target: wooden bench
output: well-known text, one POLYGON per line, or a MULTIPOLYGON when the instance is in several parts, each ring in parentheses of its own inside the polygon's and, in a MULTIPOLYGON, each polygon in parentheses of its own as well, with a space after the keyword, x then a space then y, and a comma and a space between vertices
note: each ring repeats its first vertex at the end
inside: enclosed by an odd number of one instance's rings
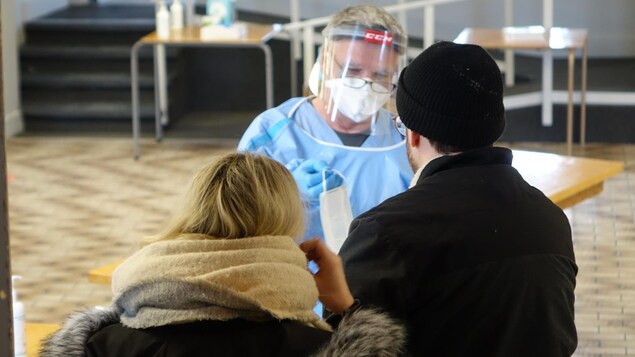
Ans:
POLYGON ((60 325, 56 324, 36 323, 28 323, 28 321, 25 325, 26 351, 27 357, 35 357, 39 356, 39 352, 41 348, 41 344, 43 339, 60 328, 60 325))

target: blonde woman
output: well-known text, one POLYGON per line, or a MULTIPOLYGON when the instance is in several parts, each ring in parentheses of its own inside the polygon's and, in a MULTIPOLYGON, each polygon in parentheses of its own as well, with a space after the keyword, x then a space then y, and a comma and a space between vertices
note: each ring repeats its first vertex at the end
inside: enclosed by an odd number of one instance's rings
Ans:
POLYGON ((405 338, 403 329, 386 316, 374 311, 360 309, 346 316, 335 332, 312 311, 318 297, 316 282, 325 293, 325 304, 334 312, 343 312, 354 303, 344 279, 341 261, 318 240, 306 242, 303 246, 310 258, 316 260, 322 270, 314 278, 308 270, 305 254, 295 243, 303 234, 303 209, 297 186, 289 171, 281 164, 269 158, 246 153, 229 153, 204 166, 195 176, 181 208, 164 231, 146 240, 144 247, 121 264, 113 274, 113 305, 106 309, 92 309, 71 315, 62 328, 45 342, 42 354, 48 356, 223 356, 399 355, 405 338))

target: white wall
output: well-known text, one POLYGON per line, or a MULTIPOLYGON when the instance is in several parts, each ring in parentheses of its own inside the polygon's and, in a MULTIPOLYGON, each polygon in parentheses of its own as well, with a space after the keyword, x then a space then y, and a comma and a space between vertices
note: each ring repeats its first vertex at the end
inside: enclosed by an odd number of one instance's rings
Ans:
POLYGON ((61 8, 67 6, 69 0, 1 0, 2 11, 2 46, 3 74, 4 106, 4 110, 5 130, 6 136, 12 136, 17 134, 23 130, 23 123, 20 97, 19 56, 19 47, 22 41, 23 37, 22 27, 24 22, 31 20, 61 8))
MULTIPOLYGON (((589 32, 588 47, 590 57, 635 57, 635 0, 605 0, 601 1, 587 0, 553 0, 554 5, 553 12, 554 16, 553 21, 554 26, 578 28, 586 28, 589 32)), ((470 0, 460 3, 439 7, 437 15, 438 20, 437 25, 438 35, 448 39, 453 38, 464 27, 470 26, 489 27, 498 27, 504 25, 503 0, 470 0), (458 11, 459 6, 464 9, 458 11)), ((542 1, 538 0, 531 1, 514 0, 514 19, 517 26, 542 24, 542 1)))
MULTIPOLYGON (((554 0, 554 26, 585 28, 589 29, 589 57, 635 57, 635 0, 554 0)), ((501 27, 504 23, 504 0, 466 0, 462 2, 438 6, 436 10, 436 39, 453 40, 464 27, 501 27)), ((330 0, 299 0, 302 18, 326 16, 336 12, 347 5, 364 3, 382 6, 398 3, 397 1, 381 0, 352 1, 330 0)), ((514 0, 515 25, 542 25, 542 0, 514 0)), ((290 0, 237 0, 237 8, 284 16, 290 16, 290 0)), ((411 10, 408 16, 408 31, 411 36, 422 37, 423 27, 423 10, 411 10)))
MULTIPOLYGON (((69 0, 8 0, 20 5, 21 9, 22 17, 22 23, 36 18, 54 11, 65 7, 69 4, 69 0)), ((3 2, 6 0, 2 0, 3 2)))

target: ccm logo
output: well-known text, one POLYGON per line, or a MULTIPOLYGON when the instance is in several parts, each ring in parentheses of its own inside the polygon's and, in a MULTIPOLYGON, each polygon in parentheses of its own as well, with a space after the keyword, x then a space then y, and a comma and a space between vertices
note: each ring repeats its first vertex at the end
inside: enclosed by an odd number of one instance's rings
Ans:
POLYGON ((365 41, 370 42, 382 44, 392 45, 393 43, 393 35, 391 34, 387 34, 383 32, 371 30, 366 30, 365 33, 364 37, 365 41))

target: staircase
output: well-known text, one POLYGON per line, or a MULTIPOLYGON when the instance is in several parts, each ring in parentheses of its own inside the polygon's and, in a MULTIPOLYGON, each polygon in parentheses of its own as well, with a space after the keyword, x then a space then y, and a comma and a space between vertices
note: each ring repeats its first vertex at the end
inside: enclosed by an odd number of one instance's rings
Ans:
MULTIPOLYGON (((83 6, 73 6, 29 23, 25 27, 26 40, 20 52, 22 104, 26 131, 30 133, 61 133, 89 131, 104 134, 111 132, 118 133, 131 130, 130 50, 134 42, 155 28, 153 6, 107 5, 90 4, 83 6)), ((151 48, 143 48, 140 53, 140 106, 142 122, 151 127, 154 117, 154 86, 152 52, 151 48)), ((174 49, 168 49, 168 82, 171 116, 178 116, 183 107, 183 100, 179 88, 181 67, 179 59, 179 52, 174 49)))

